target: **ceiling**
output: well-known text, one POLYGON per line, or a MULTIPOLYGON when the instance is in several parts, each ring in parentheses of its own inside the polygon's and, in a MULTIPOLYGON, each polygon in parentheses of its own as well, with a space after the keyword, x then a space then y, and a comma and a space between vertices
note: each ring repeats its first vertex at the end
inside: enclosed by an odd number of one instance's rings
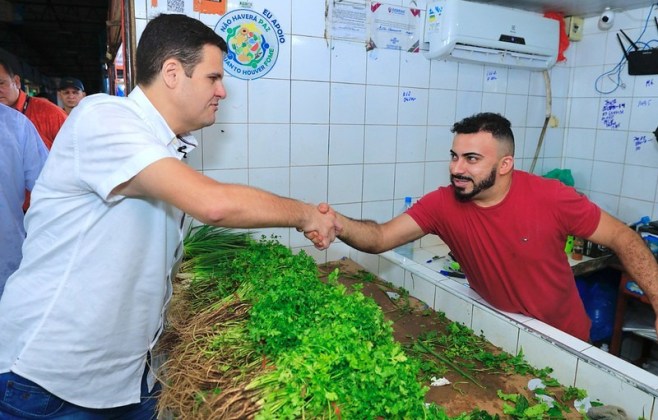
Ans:
POLYGON ((78 78, 83 82, 88 93, 94 93, 102 90, 102 71, 106 49, 106 21, 108 17, 108 0, 0 0, 0 47, 18 57, 25 63, 38 71, 40 75, 52 78, 56 78, 69 76, 78 78))
MULTIPOLYGON (((76 77, 82 80, 89 93, 94 93, 102 90, 102 67, 106 50, 106 22, 108 18, 108 5, 111 0, 0 0, 0 48, 9 51, 46 76, 55 78, 69 76, 76 77)), ((551 11, 560 12, 566 16, 575 15, 586 17, 599 15, 605 7, 625 10, 651 6, 652 0, 477 0, 476 1, 498 4, 539 12, 551 11)))

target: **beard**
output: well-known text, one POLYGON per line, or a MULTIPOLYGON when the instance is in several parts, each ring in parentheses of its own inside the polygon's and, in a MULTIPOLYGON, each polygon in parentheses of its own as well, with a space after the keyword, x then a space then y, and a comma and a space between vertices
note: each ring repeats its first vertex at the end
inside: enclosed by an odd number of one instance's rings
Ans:
POLYGON ((451 182, 456 199, 461 202, 466 202, 471 200, 481 192, 490 188, 495 185, 496 178, 496 174, 497 170, 494 166, 488 177, 477 183, 474 182, 472 178, 468 177, 461 176, 455 175, 450 175, 451 182), (467 193, 464 188, 455 186, 453 181, 454 179, 467 180, 473 182, 473 187, 472 191, 467 193))

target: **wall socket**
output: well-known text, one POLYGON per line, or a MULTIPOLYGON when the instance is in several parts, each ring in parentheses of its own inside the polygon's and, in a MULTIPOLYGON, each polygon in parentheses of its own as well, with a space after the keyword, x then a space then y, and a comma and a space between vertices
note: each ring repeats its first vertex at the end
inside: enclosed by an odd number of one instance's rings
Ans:
POLYGON ((569 17, 565 18, 565 25, 569 41, 578 41, 582 40, 583 32, 584 20, 582 17, 574 16, 569 17))

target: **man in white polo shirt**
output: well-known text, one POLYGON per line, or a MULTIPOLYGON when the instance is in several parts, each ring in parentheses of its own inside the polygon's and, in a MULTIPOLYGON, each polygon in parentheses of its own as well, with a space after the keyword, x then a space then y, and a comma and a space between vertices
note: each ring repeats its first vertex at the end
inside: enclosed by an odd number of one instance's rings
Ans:
POLYGON ((181 221, 185 212, 202 223, 234 228, 291 226, 306 232, 319 231, 315 246, 324 250, 335 237, 335 213, 321 214, 314 206, 243 185, 221 183, 199 173, 180 161, 197 143, 189 132, 213 124, 220 100, 225 98, 223 60, 227 49, 225 41, 205 24, 184 15, 161 15, 148 22, 139 41, 135 60, 137 86, 126 99, 102 94, 86 97, 66 121, 33 191, 32 206, 26 218, 27 236, 20 268, 9 278, 0 303, 0 418, 99 418, 138 419, 154 418, 158 386, 154 387, 150 355, 163 328, 164 315, 171 293, 171 275, 180 256, 183 235, 181 221))

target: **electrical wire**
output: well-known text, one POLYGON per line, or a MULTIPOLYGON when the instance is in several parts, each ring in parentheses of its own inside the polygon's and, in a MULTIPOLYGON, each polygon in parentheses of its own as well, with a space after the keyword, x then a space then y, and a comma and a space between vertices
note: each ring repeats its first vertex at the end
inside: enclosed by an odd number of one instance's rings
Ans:
MULTIPOLYGON (((621 76, 622 71, 627 63, 627 61, 623 53, 620 61, 610 70, 598 76, 594 83, 594 87, 597 92, 601 94, 610 94, 614 92, 619 88, 624 88, 627 86, 623 82, 621 76), (606 76, 615 86, 611 89, 606 91, 599 89, 599 85, 606 76)), ((644 22, 644 26, 640 34, 634 44, 643 49, 650 49, 652 43, 658 43, 658 39, 652 39, 646 42, 639 41, 644 35, 648 27, 652 12, 654 7, 658 7, 658 3, 653 3, 650 7, 644 22)), ((626 53, 628 53, 634 49, 632 45, 626 49, 626 53)))

